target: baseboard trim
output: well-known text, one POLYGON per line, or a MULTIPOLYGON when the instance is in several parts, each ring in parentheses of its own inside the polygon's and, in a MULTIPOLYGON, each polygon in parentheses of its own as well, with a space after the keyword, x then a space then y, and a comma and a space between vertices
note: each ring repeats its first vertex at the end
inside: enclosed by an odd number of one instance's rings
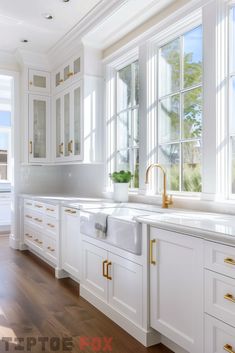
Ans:
POLYGON ((161 335, 156 331, 151 329, 148 331, 145 330, 129 320, 114 310, 107 304, 100 299, 93 295, 85 286, 81 284, 80 287, 80 296, 85 299, 108 317, 122 328, 142 344, 146 347, 148 347, 156 344, 161 343, 161 335))
POLYGON ((161 343, 165 346, 171 350, 175 353, 189 353, 189 352, 185 350, 181 347, 176 344, 166 337, 162 335, 161 338, 161 343))

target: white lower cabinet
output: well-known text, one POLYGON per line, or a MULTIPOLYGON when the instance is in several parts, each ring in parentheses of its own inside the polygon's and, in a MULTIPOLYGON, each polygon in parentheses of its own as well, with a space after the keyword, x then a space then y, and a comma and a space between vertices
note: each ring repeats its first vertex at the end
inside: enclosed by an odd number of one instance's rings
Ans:
POLYGON ((226 324, 225 323, 214 318, 208 315, 205 315, 205 346, 204 353, 224 353, 226 352, 231 353, 235 353, 235 328, 226 324))
POLYGON ((203 240, 151 227, 150 234, 150 325, 159 332, 186 350, 191 353, 198 353, 203 352, 203 240))
POLYGON ((113 309, 128 319, 139 325, 142 323, 142 307, 143 273, 142 266, 126 259, 120 256, 98 247, 93 244, 83 241, 83 278, 82 285, 94 295, 109 305, 113 309))
POLYGON ((62 207, 62 221, 61 244, 61 251, 62 265, 62 269, 66 271, 77 279, 79 280, 81 275, 80 266, 80 255, 81 251, 79 229, 80 226, 79 213, 76 209, 66 208, 62 207))

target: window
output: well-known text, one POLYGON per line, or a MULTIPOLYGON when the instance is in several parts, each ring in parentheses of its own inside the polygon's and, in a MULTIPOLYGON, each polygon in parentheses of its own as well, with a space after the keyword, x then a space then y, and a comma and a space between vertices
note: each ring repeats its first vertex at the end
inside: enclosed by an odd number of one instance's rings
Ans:
POLYGON ((10 136, 11 114, 10 112, 0 111, 0 182, 3 181, 9 181, 10 177, 9 167, 10 153, 10 136))
POLYGON ((201 192, 201 156, 202 134, 202 30, 202 26, 200 26, 165 44, 159 48, 158 59, 158 131, 158 161, 166 170, 168 177, 168 183, 167 188, 172 191, 195 192, 201 192))
POLYGON ((230 35, 231 39, 230 44, 231 44, 230 49, 231 50, 230 55, 230 90, 230 122, 229 126, 230 136, 230 140, 231 170, 231 187, 230 189, 232 194, 235 194, 235 116, 234 118, 235 110, 235 7, 232 7, 230 11, 230 35))
POLYGON ((136 61, 122 68, 116 72, 116 140, 115 163, 117 171, 124 170, 130 170, 134 176, 132 182, 131 188, 139 188, 139 68, 138 61, 136 61))

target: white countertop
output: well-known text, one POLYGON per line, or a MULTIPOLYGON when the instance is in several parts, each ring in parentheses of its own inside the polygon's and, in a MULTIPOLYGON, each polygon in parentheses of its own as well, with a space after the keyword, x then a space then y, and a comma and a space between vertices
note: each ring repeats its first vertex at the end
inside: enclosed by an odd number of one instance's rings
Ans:
POLYGON ((231 245, 235 246, 235 216, 233 216, 222 214, 217 214, 200 212, 186 211, 185 212, 181 210, 181 211, 174 212, 174 211, 167 213, 140 217, 136 217, 137 220, 142 223, 148 224, 152 226, 168 230, 186 234, 199 237, 206 239, 225 243, 231 245))

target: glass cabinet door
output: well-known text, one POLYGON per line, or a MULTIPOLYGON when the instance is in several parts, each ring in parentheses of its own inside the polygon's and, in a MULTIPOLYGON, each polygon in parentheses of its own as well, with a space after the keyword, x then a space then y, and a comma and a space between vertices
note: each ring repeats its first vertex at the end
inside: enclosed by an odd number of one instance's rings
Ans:
POLYGON ((49 98, 47 97, 30 95, 29 98, 29 135, 30 139, 29 144, 29 160, 37 162, 46 161, 49 153, 48 135, 49 133, 48 128, 49 130, 49 98))
POLYGON ((70 138, 70 98, 70 94, 69 92, 64 95, 64 156, 66 157, 70 156, 70 154, 72 150, 72 144, 70 138))
POLYGON ((81 154, 81 87, 77 87, 74 91, 74 135, 74 155, 77 156, 81 154))
POLYGON ((62 106, 62 101, 61 97, 58 97, 55 102, 55 115, 56 133, 56 158, 59 158, 63 156, 63 152, 64 148, 62 140, 61 128, 62 118, 61 120, 62 106))
POLYGON ((46 72, 33 70, 29 70, 29 91, 32 91, 40 93, 50 93, 50 73, 46 72))

